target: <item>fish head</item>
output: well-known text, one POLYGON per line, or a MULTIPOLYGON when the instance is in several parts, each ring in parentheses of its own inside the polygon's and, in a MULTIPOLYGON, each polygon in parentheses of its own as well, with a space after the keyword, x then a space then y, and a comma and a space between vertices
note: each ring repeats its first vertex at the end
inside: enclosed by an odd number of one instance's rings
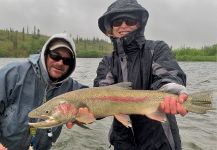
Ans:
POLYGON ((29 122, 29 125, 38 128, 49 128, 57 126, 65 123, 69 121, 74 122, 78 111, 77 110, 77 109, 73 104, 69 103, 68 102, 61 99, 54 99, 56 100, 51 100, 47 102, 35 109, 30 112, 29 111, 28 117, 31 118, 36 118, 44 120, 45 121, 42 121, 34 123, 29 122))

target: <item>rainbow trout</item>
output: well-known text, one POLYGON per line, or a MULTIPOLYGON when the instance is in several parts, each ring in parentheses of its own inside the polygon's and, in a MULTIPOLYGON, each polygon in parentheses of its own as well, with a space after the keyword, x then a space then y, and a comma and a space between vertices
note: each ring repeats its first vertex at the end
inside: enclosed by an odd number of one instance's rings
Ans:
MULTIPOLYGON (((132 90, 130 82, 124 82, 108 86, 80 89, 63 94, 53 98, 39 107, 31 111, 28 115, 28 117, 33 118, 37 118, 44 119, 44 121, 33 123, 29 123, 29 125, 38 128, 48 128, 60 125, 65 123, 69 121, 76 123, 77 121, 86 124, 92 123, 95 119, 99 118, 103 118, 109 116, 115 116, 121 123, 127 127, 131 126, 129 120, 126 116, 131 114, 146 115, 148 118, 163 122, 164 122, 166 118, 165 114, 159 108, 159 103, 163 100, 165 96, 172 96, 177 98, 177 95, 158 91, 152 90, 132 90), (63 103, 68 104, 74 109, 73 113, 71 112, 66 112, 63 114, 59 111, 57 109, 58 106, 63 103), (79 112, 79 108, 86 108, 93 114, 93 117, 89 116, 79 112)), ((186 110, 193 113, 204 114, 208 110, 212 109, 212 91, 205 91, 207 92, 202 92, 190 94, 187 100, 183 104, 186 110)))

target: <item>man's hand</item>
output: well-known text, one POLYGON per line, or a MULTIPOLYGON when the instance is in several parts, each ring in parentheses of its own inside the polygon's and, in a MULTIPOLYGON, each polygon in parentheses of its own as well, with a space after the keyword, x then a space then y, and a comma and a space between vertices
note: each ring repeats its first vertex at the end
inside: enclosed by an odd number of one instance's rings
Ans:
POLYGON ((70 129, 75 125, 73 123, 69 121, 69 122, 66 123, 66 127, 69 129, 70 129))
POLYGON ((178 100, 172 97, 168 96, 167 96, 163 99, 165 100, 160 103, 160 107, 165 113, 174 115, 176 114, 180 114, 181 116, 185 116, 187 114, 187 110, 184 108, 183 103, 187 100, 188 96, 187 94, 183 93, 181 93, 178 98, 178 100))
POLYGON ((7 148, 5 148, 0 142, 0 150, 7 150, 7 148))

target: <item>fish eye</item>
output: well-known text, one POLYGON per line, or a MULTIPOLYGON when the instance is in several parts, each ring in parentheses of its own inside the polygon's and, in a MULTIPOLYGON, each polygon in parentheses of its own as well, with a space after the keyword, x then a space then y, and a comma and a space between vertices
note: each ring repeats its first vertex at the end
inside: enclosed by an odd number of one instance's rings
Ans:
POLYGON ((49 113, 48 109, 45 113, 49 113))

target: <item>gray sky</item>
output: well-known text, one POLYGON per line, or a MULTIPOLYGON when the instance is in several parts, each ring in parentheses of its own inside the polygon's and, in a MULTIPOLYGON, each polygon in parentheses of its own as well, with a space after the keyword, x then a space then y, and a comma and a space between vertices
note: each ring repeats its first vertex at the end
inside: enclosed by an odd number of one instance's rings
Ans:
MULTIPOLYGON (((29 27, 29 30, 33 31, 33 27, 35 26, 40 29, 42 34, 50 35, 65 31, 72 34, 73 38, 77 36, 88 38, 98 37, 110 41, 99 29, 97 23, 98 18, 105 12, 107 8, 114 0, 0 0, 0 29, 12 28, 21 32, 23 27, 29 27)), ((139 3, 148 10, 150 15, 146 28, 145 35, 147 39, 158 40, 163 40, 175 48, 180 47, 187 46, 199 48, 203 46, 208 46, 217 43, 217 0, 138 0, 139 3)))

